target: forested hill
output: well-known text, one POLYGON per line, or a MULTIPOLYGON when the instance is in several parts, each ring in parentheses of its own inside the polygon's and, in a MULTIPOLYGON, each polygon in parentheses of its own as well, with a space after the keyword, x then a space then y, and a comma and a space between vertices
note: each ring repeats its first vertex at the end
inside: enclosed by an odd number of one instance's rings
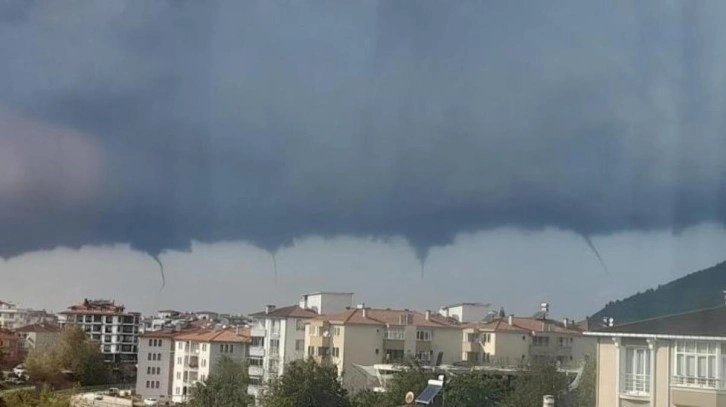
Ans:
POLYGON ((611 301, 601 310, 594 314, 593 318, 598 320, 604 317, 613 317, 616 325, 622 323, 716 306, 724 303, 724 295, 721 291, 726 290, 726 261, 709 268, 695 272, 654 289, 649 289, 622 300, 611 301))

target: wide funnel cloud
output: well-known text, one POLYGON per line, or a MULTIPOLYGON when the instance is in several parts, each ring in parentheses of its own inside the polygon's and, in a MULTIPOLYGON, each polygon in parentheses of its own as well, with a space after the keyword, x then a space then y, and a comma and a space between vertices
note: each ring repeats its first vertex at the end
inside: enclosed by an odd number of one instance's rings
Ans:
POLYGON ((8 108, 0 117, 0 256, 60 246, 124 242, 155 257, 164 250, 187 250, 191 241, 247 240, 273 253, 298 237, 347 235, 380 238, 405 236, 422 262, 432 246, 447 244, 458 234, 502 226, 537 228, 551 226, 572 230, 585 236, 623 230, 682 228, 699 222, 724 220, 726 61, 724 3, 606 2, 600 5, 578 1, 517 4, 474 1, 271 2, 267 1, 71 1, 0 1, 0 103, 8 108))

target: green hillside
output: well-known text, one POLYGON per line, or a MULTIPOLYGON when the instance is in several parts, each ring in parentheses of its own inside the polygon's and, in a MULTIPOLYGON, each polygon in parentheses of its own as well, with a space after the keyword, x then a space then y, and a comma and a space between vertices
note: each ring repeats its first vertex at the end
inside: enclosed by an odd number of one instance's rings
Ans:
POLYGON ((726 290, 726 261, 709 268, 695 272, 654 289, 649 289, 644 292, 640 292, 623 300, 611 301, 601 310, 594 314, 593 318, 600 319, 604 317, 613 317, 616 324, 704 308, 717 306, 724 303, 724 296, 721 290, 726 290))

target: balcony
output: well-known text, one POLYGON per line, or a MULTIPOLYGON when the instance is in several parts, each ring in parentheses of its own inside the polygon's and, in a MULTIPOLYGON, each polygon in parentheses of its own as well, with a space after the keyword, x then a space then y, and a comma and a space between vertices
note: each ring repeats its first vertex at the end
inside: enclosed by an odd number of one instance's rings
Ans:
POLYGON ((623 374, 621 385, 621 394, 624 394, 632 396, 641 396, 645 397, 650 395, 650 375, 642 374, 623 374))
POLYGON ((726 382, 715 378, 696 377, 678 376, 677 375, 672 377, 671 386, 694 388, 713 389, 722 390, 726 390, 726 382))
POLYGON ((260 346, 255 346, 257 347, 250 347, 249 352, 249 356, 252 357, 264 357, 265 355, 265 350, 264 348, 260 346))
POLYGON ((279 327, 278 329, 274 329, 270 330, 269 334, 270 338, 276 338, 276 339, 280 337, 280 332, 279 327))
POLYGON ((259 366, 249 366, 248 374, 251 376, 261 377, 264 375, 264 371, 263 367, 259 366))

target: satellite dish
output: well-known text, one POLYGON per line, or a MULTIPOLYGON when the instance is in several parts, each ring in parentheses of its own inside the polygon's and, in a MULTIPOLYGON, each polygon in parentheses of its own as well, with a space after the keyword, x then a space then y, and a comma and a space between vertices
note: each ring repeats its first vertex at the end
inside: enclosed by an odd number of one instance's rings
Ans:
POLYGON ((415 396, 413 392, 408 392, 405 397, 405 400, 406 404, 411 404, 414 402, 415 396))

